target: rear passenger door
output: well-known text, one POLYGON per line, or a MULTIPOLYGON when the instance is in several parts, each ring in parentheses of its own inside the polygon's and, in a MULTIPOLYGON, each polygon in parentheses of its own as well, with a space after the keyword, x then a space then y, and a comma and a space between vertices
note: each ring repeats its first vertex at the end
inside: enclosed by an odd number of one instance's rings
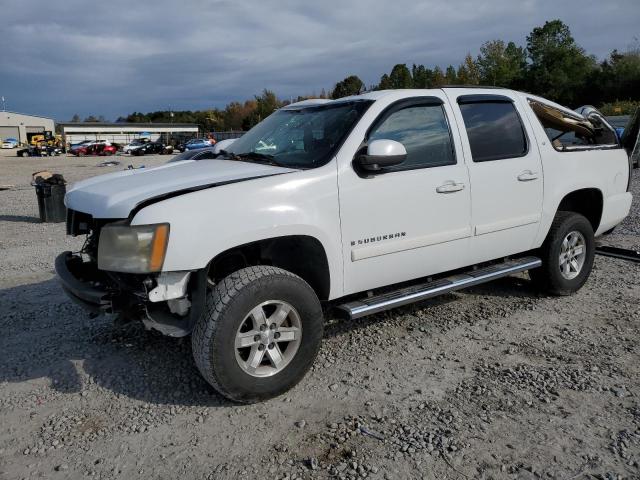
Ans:
POLYGON ((475 263, 493 259, 531 249, 535 240, 541 218, 543 194, 543 175, 540 154, 526 117, 518 112, 518 97, 510 92, 496 94, 480 94, 463 92, 453 96, 454 91, 448 89, 447 94, 451 97, 462 135, 462 140, 470 176, 472 209, 471 213, 472 231, 471 254, 475 263))

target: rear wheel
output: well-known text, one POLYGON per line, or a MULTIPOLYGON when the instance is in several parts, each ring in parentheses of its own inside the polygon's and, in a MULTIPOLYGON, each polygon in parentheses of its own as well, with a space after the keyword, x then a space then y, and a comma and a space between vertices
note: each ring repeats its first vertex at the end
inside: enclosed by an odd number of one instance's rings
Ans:
POLYGON ((556 295, 569 295, 580 289, 588 279, 592 269, 595 252, 594 232, 590 222, 582 215, 572 212, 558 212, 545 241, 539 252, 542 260, 542 266, 529 272, 534 284, 545 292, 556 295))
POLYGON ((270 266, 256 266, 243 269, 233 273, 218 283, 208 296, 205 312, 196 325, 192 335, 192 348, 196 364, 204 377, 220 394, 234 401, 246 403, 268 399, 286 392, 300 381, 311 366, 319 349, 323 331, 323 317, 320 303, 315 293, 305 281, 290 272, 270 266))

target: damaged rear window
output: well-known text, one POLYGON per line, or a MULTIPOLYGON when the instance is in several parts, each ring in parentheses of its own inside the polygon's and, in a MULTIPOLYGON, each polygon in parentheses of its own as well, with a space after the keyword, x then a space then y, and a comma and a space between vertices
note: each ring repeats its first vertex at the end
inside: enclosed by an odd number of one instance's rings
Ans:
POLYGON ((619 148, 620 146, 617 135, 614 129, 594 107, 586 106, 574 111, 562 109, 536 99, 529 98, 528 102, 544 129, 554 148, 559 151, 568 151, 604 148, 619 148))

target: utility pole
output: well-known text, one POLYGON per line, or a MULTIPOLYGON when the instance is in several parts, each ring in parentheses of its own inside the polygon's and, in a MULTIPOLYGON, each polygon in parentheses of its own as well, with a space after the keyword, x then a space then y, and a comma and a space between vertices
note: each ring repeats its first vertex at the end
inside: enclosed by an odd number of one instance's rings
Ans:
MULTIPOLYGON (((171 108, 172 107, 169 107, 170 121, 171 124, 173 124, 174 117, 174 113, 171 108)), ((171 134, 167 133, 167 137, 166 142, 169 143, 169 139, 170 135, 172 138, 173 134, 173 131, 171 131, 171 134)))

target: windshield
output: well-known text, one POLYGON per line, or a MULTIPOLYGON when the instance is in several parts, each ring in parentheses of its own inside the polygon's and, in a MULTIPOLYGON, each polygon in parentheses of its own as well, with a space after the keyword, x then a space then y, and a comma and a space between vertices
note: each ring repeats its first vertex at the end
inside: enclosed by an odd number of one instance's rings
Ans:
POLYGON ((313 168, 326 164, 339 146, 372 102, 367 100, 357 100, 302 107, 283 108, 277 111, 261 122, 227 148, 225 152, 230 156, 241 160, 264 161, 282 166, 298 168, 313 168))

